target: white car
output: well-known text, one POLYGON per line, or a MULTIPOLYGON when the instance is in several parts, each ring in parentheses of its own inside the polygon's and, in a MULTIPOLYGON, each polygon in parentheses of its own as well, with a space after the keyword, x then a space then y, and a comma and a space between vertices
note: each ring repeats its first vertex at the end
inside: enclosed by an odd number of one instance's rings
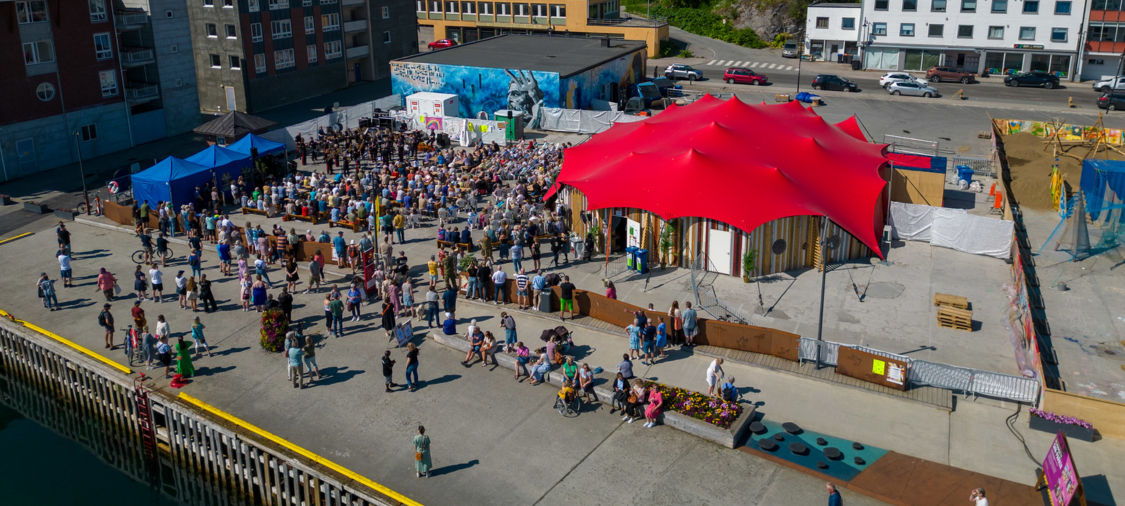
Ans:
POLYGON ((933 97, 938 95, 938 90, 925 83, 921 83, 912 81, 901 81, 888 84, 886 88, 888 92, 893 95, 902 95, 921 96, 927 98, 933 97))
POLYGON ((907 73, 899 72, 892 72, 882 75, 879 81, 880 86, 886 89, 890 84, 898 82, 911 82, 920 83, 920 79, 907 73))
POLYGON ((1105 93, 1111 90, 1120 90, 1125 89, 1125 76, 1118 76, 1118 77, 1107 80, 1100 81, 1093 84, 1093 89, 1098 92, 1105 93))
POLYGON ((667 67, 664 72, 665 77, 672 79, 687 79, 690 81, 701 80, 703 76, 701 71, 695 69, 688 65, 682 64, 674 64, 667 67))

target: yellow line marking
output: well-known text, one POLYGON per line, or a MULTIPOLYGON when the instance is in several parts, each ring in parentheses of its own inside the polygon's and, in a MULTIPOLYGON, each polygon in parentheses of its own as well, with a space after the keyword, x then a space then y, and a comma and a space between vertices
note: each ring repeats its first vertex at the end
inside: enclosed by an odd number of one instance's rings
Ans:
POLYGON ((0 244, 2 244, 22 238, 33 234, 33 232, 27 232, 4 240, 0 240, 0 244))
POLYGON ((132 374, 134 371, 103 356, 56 334, 24 320, 20 320, 4 310, 0 310, 0 316, 5 317, 14 322, 22 325, 29 329, 36 331, 72 348, 84 354, 118 370, 127 375, 132 374))
POLYGON ((398 501, 405 505, 416 506, 422 506, 421 504, 407 497, 320 456, 260 428, 188 394, 181 392, 178 397, 185 402, 194 405, 290 450, 312 461, 329 468, 345 476, 398 501))

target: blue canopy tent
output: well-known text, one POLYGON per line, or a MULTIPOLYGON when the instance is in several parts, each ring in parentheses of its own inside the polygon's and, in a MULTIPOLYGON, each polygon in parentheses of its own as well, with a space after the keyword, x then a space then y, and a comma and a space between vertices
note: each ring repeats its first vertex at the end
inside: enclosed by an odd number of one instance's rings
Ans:
POLYGON ((1125 162, 1105 160, 1088 159, 1083 161, 1080 187, 1086 197, 1086 209, 1092 220, 1098 220, 1103 209, 1121 205, 1125 197, 1125 162))
POLYGON ((252 133, 245 136, 236 142, 227 146, 227 149, 248 155, 249 157, 252 148, 257 148, 258 156, 277 155, 282 155, 285 151, 285 144, 267 140, 252 133))
POLYGON ((215 169, 218 174, 228 173, 232 173, 236 179, 240 169, 251 166, 250 155, 215 145, 213 145, 184 160, 196 164, 215 169))
POLYGON ((194 202, 195 195, 194 190, 196 186, 201 186, 212 178, 213 169, 205 166, 174 157, 168 157, 145 171, 132 175, 133 196, 138 203, 147 201, 151 207, 162 201, 166 202, 171 201, 175 207, 194 202))

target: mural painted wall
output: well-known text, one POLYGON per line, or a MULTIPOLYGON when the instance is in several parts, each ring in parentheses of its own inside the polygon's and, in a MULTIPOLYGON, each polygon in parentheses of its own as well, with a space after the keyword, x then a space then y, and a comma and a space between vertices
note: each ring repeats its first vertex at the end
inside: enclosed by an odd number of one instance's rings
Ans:
MULTIPOLYGON (((1064 124, 1057 136, 1061 142, 1084 141, 1096 141, 1100 136, 1103 142, 1114 145, 1125 145, 1125 130, 1099 127, 1064 124)), ((1027 120, 1002 119, 993 119, 1000 131, 1006 134, 1014 134, 1022 132, 1027 132, 1037 136, 1047 138, 1054 137, 1059 127, 1056 123, 1027 120)))
POLYGON ((500 110, 516 110, 525 112, 531 119, 528 123, 528 128, 538 128, 542 109, 561 107, 559 77, 558 73, 512 69, 500 69, 407 62, 392 62, 392 92, 406 96, 418 92, 431 92, 458 95, 460 116, 467 118, 477 117, 482 111, 491 114, 500 110))
POLYGON ((630 95, 630 88, 636 83, 645 79, 646 55, 644 51, 637 51, 630 55, 622 57, 581 73, 563 79, 562 86, 562 93, 566 108, 579 109, 591 109, 593 100, 611 100, 610 84, 617 84, 622 100, 630 95))

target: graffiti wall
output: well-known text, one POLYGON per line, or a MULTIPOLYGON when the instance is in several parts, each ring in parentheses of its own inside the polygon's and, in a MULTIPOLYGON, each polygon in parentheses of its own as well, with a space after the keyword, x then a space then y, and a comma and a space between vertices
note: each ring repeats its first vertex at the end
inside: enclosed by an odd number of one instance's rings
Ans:
POLYGON ((407 62, 391 62, 393 92, 405 96, 418 92, 432 92, 458 95, 460 117, 475 118, 482 112, 490 114, 500 110, 514 110, 523 112, 530 118, 527 127, 538 128, 543 108, 561 108, 559 78, 558 73, 512 69, 500 69, 407 62))
POLYGON ((586 71, 563 79, 562 84, 562 93, 566 108, 577 109, 592 109, 592 100, 612 100, 612 95, 611 89, 613 84, 617 85, 622 100, 629 95, 629 89, 636 83, 645 79, 646 53, 641 50, 586 71))
POLYGON ((1061 130, 1058 134, 1058 139, 1063 142, 1080 142, 1085 140, 1096 141, 1100 136, 1103 142, 1113 145, 1125 145, 1125 130, 1066 124, 1060 126, 1051 122, 1005 119, 993 119, 1001 132, 1007 135, 1024 132, 1046 138, 1055 136, 1057 130, 1061 130))

